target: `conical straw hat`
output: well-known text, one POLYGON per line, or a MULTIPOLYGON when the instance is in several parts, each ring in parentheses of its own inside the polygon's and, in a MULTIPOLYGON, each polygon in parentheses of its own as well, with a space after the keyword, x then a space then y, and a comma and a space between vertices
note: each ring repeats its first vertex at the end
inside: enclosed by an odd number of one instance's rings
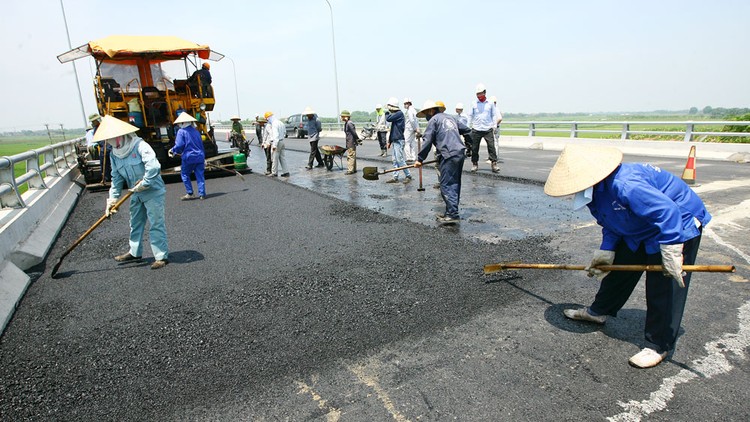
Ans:
POLYGON ((567 144, 563 150, 557 161, 551 170, 544 187, 544 192, 548 195, 555 197, 573 194, 589 188, 602 180, 612 173, 622 161, 622 152, 618 149, 613 147, 567 144))
POLYGON ((138 128, 112 116, 107 115, 103 117, 100 125, 96 131, 93 140, 95 142, 111 139, 120 136, 133 133, 139 130, 138 128))
POLYGON ((310 107, 308 105, 302 113, 304 115, 316 114, 315 113, 315 111, 310 107))
POLYGON ((186 112, 182 112, 173 123, 173 124, 184 123, 192 122, 196 122, 197 120, 188 113, 186 112))

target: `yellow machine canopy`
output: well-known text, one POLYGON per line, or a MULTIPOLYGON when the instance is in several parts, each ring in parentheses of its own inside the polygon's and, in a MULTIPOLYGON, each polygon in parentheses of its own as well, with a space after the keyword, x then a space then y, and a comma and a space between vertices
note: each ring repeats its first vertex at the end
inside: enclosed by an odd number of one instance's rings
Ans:
POLYGON ((64 63, 84 57, 91 56, 98 60, 130 60, 147 57, 151 61, 163 61, 181 59, 194 54, 204 60, 210 60, 217 61, 223 59, 223 55, 211 50, 209 46, 197 44, 174 36, 142 36, 115 35, 93 41, 57 56, 59 62, 64 63))

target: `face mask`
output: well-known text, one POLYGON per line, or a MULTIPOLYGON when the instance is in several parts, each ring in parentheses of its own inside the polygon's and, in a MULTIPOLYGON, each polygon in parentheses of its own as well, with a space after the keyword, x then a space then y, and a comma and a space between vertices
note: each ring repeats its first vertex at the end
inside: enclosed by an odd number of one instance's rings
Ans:
POLYGON ((486 96, 483 94, 481 94, 476 97, 480 100, 478 101, 485 102, 486 100, 486 96))
POLYGON ((573 200, 573 209, 578 210, 590 203, 592 201, 593 191, 593 186, 581 191, 576 193, 573 200))

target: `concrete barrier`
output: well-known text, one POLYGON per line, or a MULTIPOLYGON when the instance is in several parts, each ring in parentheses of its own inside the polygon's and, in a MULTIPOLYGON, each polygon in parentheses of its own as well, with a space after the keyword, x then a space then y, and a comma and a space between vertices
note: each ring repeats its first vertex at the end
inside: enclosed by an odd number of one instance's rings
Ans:
POLYGON ((76 203, 83 187, 77 180, 81 175, 76 167, 60 171, 60 176, 49 176, 45 178, 46 189, 32 189, 23 194, 23 199, 27 206, 23 208, 0 210, 0 274, 0 333, 4 330, 30 283, 30 279, 24 271, 44 261, 46 256, 76 203))

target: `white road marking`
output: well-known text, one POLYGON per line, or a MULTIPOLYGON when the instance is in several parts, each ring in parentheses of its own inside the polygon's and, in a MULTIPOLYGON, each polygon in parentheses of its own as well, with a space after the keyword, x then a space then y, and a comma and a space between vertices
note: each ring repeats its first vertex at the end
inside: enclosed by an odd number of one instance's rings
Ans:
MULTIPOLYGON (((692 361, 690 366, 691 370, 684 369, 674 376, 664 379, 659 389, 651 393, 649 399, 640 401, 618 402, 626 411, 608 418, 609 421, 640 421, 642 417, 667 408, 668 403, 674 396, 674 390, 679 385, 698 378, 696 372, 702 374, 704 378, 709 379, 715 376, 729 372, 734 368, 726 357, 727 353, 732 353, 742 359, 746 359, 745 349, 750 345, 750 301, 746 301, 738 310, 738 333, 725 333, 721 338, 703 345, 709 355, 692 361)), ((740 204, 726 208, 714 214, 714 218, 703 232, 718 244, 727 248, 738 254, 746 262, 750 265, 750 256, 738 248, 725 241, 711 229, 709 225, 736 225, 735 220, 747 217, 747 210, 750 205, 750 200, 746 200, 740 204)))
POLYGON ((341 411, 335 407, 329 406, 327 402, 308 385, 300 380, 295 383, 297 383, 299 390, 298 394, 310 394, 312 398, 317 404, 319 409, 327 411, 326 418, 327 422, 338 422, 341 416, 341 411))
POLYGON ((707 343, 704 347, 709 355, 693 360, 690 366, 692 370, 684 369, 674 376, 664 379, 659 389, 651 393, 649 399, 641 401, 619 402, 617 403, 627 411, 608 418, 609 421, 640 421, 642 417, 646 416, 654 412, 666 409, 668 403, 674 396, 674 390, 680 384, 686 383, 699 377, 696 372, 701 374, 707 379, 732 371, 733 367, 727 358, 727 354, 731 353, 743 359, 746 359, 745 350, 750 344, 750 301, 742 305, 738 311, 739 329, 737 333, 727 333, 717 340, 707 343))
POLYGON ((376 375, 372 373, 374 364, 372 361, 370 364, 353 365, 349 367, 349 370, 357 376, 360 381, 374 390, 379 400, 383 403, 387 411, 392 415, 393 419, 399 422, 409 422, 409 420, 397 410, 394 404, 385 390, 380 386, 376 375))

